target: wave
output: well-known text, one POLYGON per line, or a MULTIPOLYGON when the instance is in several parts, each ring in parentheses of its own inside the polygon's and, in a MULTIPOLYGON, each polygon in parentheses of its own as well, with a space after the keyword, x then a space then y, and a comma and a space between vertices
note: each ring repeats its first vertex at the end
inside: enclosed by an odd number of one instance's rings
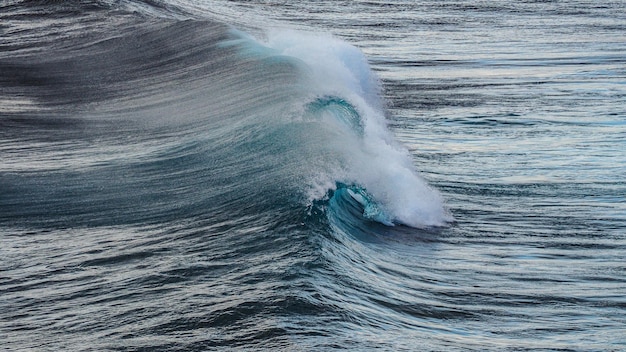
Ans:
MULTIPOLYGON (((164 219, 269 216, 314 206, 333 214, 345 207, 359 210, 355 214, 369 221, 388 225, 401 224, 415 227, 440 226, 451 220, 440 195, 419 176, 406 149, 395 141, 387 128, 380 86, 362 53, 352 45, 328 35, 271 29, 258 38, 215 20, 156 16, 104 5, 70 13, 73 18, 61 17, 47 18, 41 25, 24 29, 24 14, 9 7, 3 16, 8 37, 0 55, 0 84, 3 106, 0 120, 3 164, 0 170, 3 199, 0 218, 13 223, 83 225, 158 222, 164 219)), ((42 9, 34 6, 31 15, 42 9)))
MULTIPOLYGON (((327 35, 282 30, 278 32, 270 31, 267 41, 268 46, 277 50, 283 55, 295 58, 304 62, 312 101, 306 110, 328 137, 324 144, 325 152, 336 156, 321 173, 322 186, 315 190, 333 190, 327 197, 344 197, 348 195, 360 204, 365 218, 389 225, 398 223, 415 227, 440 226, 452 219, 445 209, 440 194, 427 185, 414 168, 408 151, 396 142, 386 125, 380 84, 371 70, 364 55, 355 47, 345 42, 327 35)), ((321 193, 313 193, 311 198, 320 199, 321 193)))

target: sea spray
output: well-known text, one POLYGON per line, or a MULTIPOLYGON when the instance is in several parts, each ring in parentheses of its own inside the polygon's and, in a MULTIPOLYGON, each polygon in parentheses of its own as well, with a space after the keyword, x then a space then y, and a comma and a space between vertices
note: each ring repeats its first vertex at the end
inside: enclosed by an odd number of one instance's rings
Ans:
POLYGON ((298 59, 305 64, 310 85, 310 100, 304 113, 307 119, 317 119, 327 133, 331 153, 335 153, 338 162, 329 164, 327 169, 315 171, 324 175, 315 179, 317 183, 311 198, 318 199, 322 197, 320 184, 333 185, 337 182, 354 185, 365 192, 366 198, 353 192, 360 202, 365 198, 369 201, 364 206, 364 216, 388 224, 399 223, 415 227, 440 226, 450 221, 451 217, 445 208, 442 197, 419 176, 406 149, 395 141, 386 124, 384 105, 381 98, 381 84, 369 67, 366 57, 355 47, 346 42, 325 34, 315 34, 286 30, 271 30, 268 34, 264 44, 283 55, 298 59), (373 214, 371 209, 378 209, 373 214))

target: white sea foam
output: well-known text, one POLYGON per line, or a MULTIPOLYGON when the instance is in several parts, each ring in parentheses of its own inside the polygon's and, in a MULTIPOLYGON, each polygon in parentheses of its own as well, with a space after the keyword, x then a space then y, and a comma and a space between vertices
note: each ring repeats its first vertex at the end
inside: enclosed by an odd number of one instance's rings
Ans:
MULTIPOLYGON (((394 140, 392 133, 387 128, 378 80, 371 70, 365 56, 355 46, 326 34, 311 34, 293 31, 269 31, 265 45, 275 50, 280 54, 298 59, 304 62, 309 71, 312 94, 317 97, 336 96, 352 105, 362 119, 363 135, 350 131, 341 131, 336 121, 322 119, 323 123, 329 124, 326 128, 335 129, 334 140, 329 142, 341 161, 341 166, 332 170, 323 170, 325 177, 316 180, 316 184, 327 186, 333 181, 337 181, 356 184, 364 187, 393 222, 417 227, 442 225, 452 219, 445 209, 442 197, 419 176, 406 149, 394 140), (334 178, 334 180, 323 179, 326 177, 334 178)), ((317 186, 315 194, 319 197, 319 191, 322 187, 317 186)))

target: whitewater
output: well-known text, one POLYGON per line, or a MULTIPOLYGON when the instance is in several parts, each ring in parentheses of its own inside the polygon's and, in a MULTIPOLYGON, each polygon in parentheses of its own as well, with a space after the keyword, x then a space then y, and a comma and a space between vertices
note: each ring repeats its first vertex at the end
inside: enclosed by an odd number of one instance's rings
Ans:
POLYGON ((0 4, 0 339, 7 350, 387 350, 391 351, 492 350, 619 350, 626 347, 625 231, 626 43, 623 37, 626 10, 622 3, 473 1, 238 2, 218 0, 48 2, 15 0, 0 4))

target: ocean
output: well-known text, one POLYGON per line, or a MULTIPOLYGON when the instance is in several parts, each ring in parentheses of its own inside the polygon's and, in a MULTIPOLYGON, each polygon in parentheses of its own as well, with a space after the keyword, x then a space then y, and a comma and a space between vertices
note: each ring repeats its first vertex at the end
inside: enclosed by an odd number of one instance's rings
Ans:
POLYGON ((354 1, 220 0, 71 1, 3 0, 0 5, 0 349, 10 351, 337 351, 626 351, 626 1, 548 0, 505 1, 457 0, 358 0, 354 1))

